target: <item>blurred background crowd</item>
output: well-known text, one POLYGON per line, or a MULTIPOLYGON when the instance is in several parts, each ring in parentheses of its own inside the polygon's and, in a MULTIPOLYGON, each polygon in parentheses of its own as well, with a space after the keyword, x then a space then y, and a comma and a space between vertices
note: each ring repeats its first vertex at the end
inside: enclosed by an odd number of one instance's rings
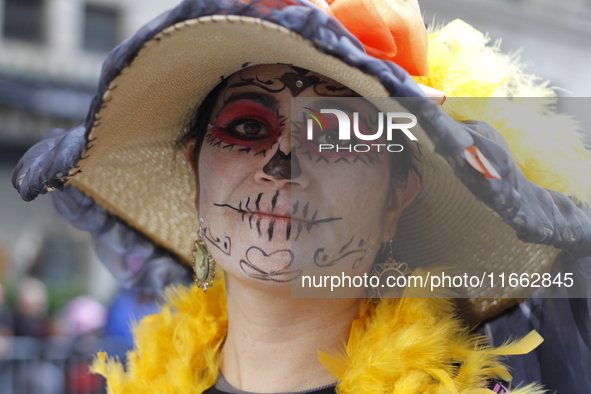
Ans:
MULTIPOLYGON (((121 289, 93 254, 91 240, 64 222, 52 209, 51 199, 45 195, 33 204, 22 202, 10 184, 11 171, 22 154, 48 130, 55 127, 68 128, 80 123, 85 117, 97 83, 103 59, 112 48, 131 35, 146 22, 175 5, 178 0, 0 0, 0 394, 87 394, 104 392, 102 379, 87 372, 91 355, 102 349, 123 357, 131 345, 130 323, 158 310, 154 295, 121 289)), ((449 22, 456 18, 463 19, 495 40, 501 38, 503 51, 519 53, 529 72, 536 74, 559 88, 559 96, 575 98, 564 101, 577 110, 583 124, 591 123, 591 92, 591 0, 421 0, 420 4, 428 24, 449 22)))

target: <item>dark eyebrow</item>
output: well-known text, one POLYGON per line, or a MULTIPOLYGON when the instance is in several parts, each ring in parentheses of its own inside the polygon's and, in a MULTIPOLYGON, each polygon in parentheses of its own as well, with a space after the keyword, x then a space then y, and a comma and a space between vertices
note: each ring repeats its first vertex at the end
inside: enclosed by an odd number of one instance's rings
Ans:
POLYGON ((351 101, 349 100, 344 101, 339 99, 329 98, 320 98, 322 99, 315 100, 313 104, 319 108, 333 108, 342 110, 350 112, 354 112, 355 108, 350 105, 351 101))
POLYGON ((313 105, 318 108, 334 108, 342 110, 347 112, 354 112, 359 111, 359 104, 368 105, 370 109, 375 109, 377 112, 377 108, 369 101, 362 97, 354 97, 356 98, 348 97, 332 97, 330 98, 321 98, 313 102, 313 105))
POLYGON ((270 110, 276 112, 279 107, 279 101, 275 97, 271 95, 266 93, 252 92, 243 92, 241 93, 232 94, 229 98, 225 100, 224 107, 233 102, 241 100, 248 100, 259 104, 270 110))

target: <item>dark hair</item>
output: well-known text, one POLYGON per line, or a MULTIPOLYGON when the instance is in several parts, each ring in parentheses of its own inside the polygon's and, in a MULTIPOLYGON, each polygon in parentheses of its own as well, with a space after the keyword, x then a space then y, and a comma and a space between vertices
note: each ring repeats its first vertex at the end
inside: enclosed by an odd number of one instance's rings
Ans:
POLYGON ((205 137, 207 128, 214 108, 220 95, 223 91, 227 84, 227 79, 224 79, 211 90, 197 109, 188 124, 188 130, 177 142, 177 148, 180 149, 184 148, 190 140, 195 139, 194 154, 194 160, 197 162, 203 141, 205 137))
MULTIPOLYGON (((418 152, 411 148, 407 137, 401 133, 395 133, 393 136, 392 143, 401 145, 404 149, 400 152, 396 153, 391 156, 393 158, 390 163, 391 167, 391 179, 397 189, 405 189, 410 171, 413 171, 420 177, 416 164, 417 163, 417 159, 416 155, 418 152)), ((416 149, 419 149, 418 144, 416 149)))
MULTIPOLYGON (((194 161, 198 160, 200 151, 204 140, 207 128, 210 121, 211 115, 219 97, 227 85, 228 79, 224 79, 211 90, 197 109, 189 123, 188 131, 181 137, 177 143, 179 149, 186 146, 190 140, 195 139, 194 154, 194 161)), ((393 155, 395 159, 391 161, 391 178, 396 188, 405 189, 410 171, 413 171, 419 174, 416 165, 416 153, 410 146, 407 137, 401 133, 395 133, 391 142, 393 144, 398 144, 402 146, 404 150, 393 155)))

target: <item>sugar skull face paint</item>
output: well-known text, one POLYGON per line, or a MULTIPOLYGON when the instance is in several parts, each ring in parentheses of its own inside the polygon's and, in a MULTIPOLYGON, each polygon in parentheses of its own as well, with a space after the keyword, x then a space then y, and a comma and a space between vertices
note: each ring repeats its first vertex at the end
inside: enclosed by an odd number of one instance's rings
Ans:
MULTIPOLYGON (((298 136, 300 119, 291 119, 291 100, 293 96, 323 99, 355 96, 353 91, 319 74, 285 65, 268 65, 248 68, 231 76, 216 99, 195 168, 199 182, 196 206, 203 220, 205 239, 214 258, 227 273, 228 277, 251 281, 260 286, 291 281, 301 274, 304 266, 309 264, 325 270, 329 267, 349 272, 367 272, 374 258, 379 244, 394 235, 397 217, 410 199, 392 187, 390 158, 386 152, 357 155, 339 155, 318 160, 318 155, 311 155, 298 136), (231 245, 231 251, 218 246, 216 239, 231 245)), ((189 148, 189 161, 194 159, 191 144, 189 148)))

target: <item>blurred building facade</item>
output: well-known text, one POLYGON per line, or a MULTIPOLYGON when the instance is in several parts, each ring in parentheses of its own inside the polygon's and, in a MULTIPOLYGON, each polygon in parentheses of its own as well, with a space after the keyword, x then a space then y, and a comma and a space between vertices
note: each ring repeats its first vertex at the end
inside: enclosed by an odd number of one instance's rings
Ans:
MULTIPOLYGON (((0 0, 0 250, 4 250, 8 263, 0 264, 0 278, 19 276, 39 265, 38 274, 59 281, 81 277, 91 293, 102 295, 110 277, 93 259, 87 237, 75 231, 58 218, 51 208, 51 200, 43 196, 34 205, 22 202, 10 185, 10 174, 19 157, 49 129, 55 127, 67 128, 79 123, 84 119, 97 84, 102 62, 109 51, 148 21, 177 4, 178 0, 0 0)), ((591 96, 591 30, 591 0, 445 0, 420 0, 426 21, 448 22, 456 18, 462 18, 495 39, 503 37, 503 50, 514 51, 523 48, 521 55, 523 62, 533 64, 528 70, 565 89, 560 95, 591 96)))
POLYGON ((145 22, 174 5, 175 1, 157 0, 0 0, 0 143, 3 155, 9 159, 40 138, 45 131, 52 127, 68 127, 84 119, 106 54, 124 39, 130 36, 145 22))
POLYGON ((10 184, 10 174, 19 157, 51 128, 69 128, 83 121, 96 88, 103 60, 108 52, 151 19, 175 5, 177 1, 161 0, 0 0, 0 250, 4 250, 0 270, 0 280, 13 281, 28 274, 39 277, 55 288, 77 287, 106 301, 116 287, 109 273, 96 261, 88 237, 67 224, 53 211, 50 197, 44 196, 32 204, 22 202, 10 184))

